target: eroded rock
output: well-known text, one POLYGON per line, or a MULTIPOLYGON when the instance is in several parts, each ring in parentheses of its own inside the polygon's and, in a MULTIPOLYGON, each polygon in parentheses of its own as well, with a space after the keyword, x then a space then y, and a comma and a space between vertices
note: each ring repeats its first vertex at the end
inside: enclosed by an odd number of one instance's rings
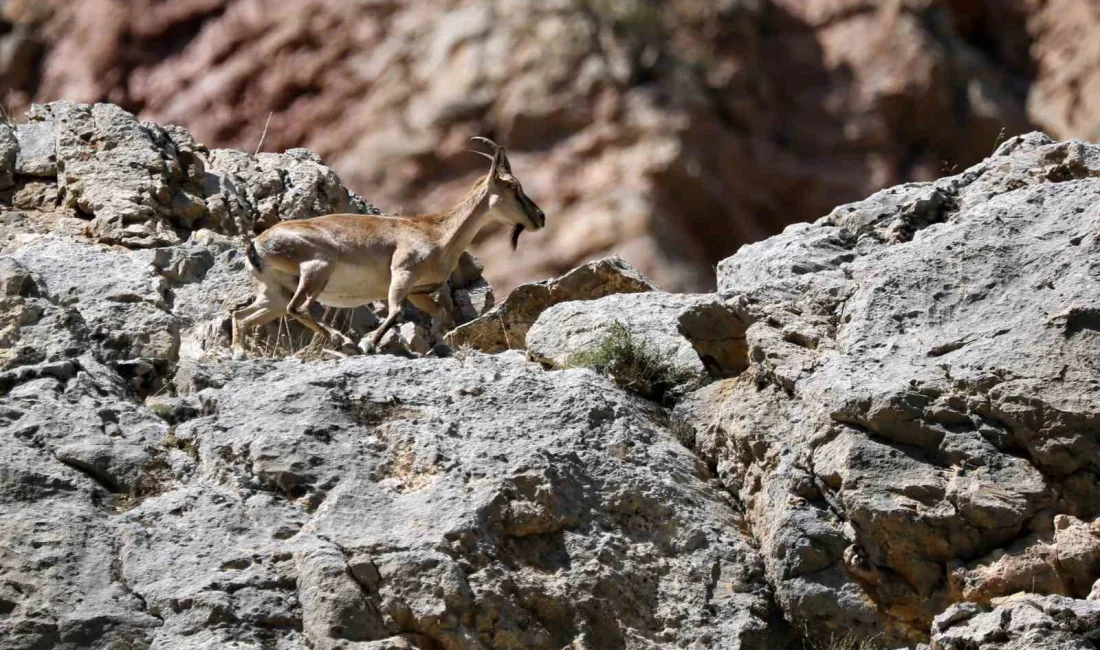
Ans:
POLYGON ((78 242, 60 235, 49 235, 34 240, 6 256, 5 269, 8 278, 4 292, 13 311, 9 313, 8 344, 0 354, 3 367, 57 360, 90 352, 101 361, 117 363, 142 363, 163 368, 177 361, 180 342, 179 321, 166 301, 168 286, 164 279, 132 252, 78 242))
POLYGON ((988 612, 970 605, 955 605, 936 620, 933 629, 932 650, 1088 650, 1094 647, 1100 631, 1100 605, 1092 601, 1076 600, 1059 596, 1039 596, 1020 594, 1003 600, 998 606, 988 612))
MULTIPOLYGON (((259 222, 357 203, 313 156, 292 153, 298 171, 283 175, 277 158, 209 154, 181 130, 137 123, 110 111, 94 132, 74 116, 66 152, 121 132, 133 146, 76 170, 90 178, 155 146, 165 166, 118 181, 123 194, 146 183, 189 192, 212 158, 233 161, 215 198, 227 209, 217 217, 203 188, 201 204, 135 200, 137 225, 164 219, 184 241, 168 246, 107 246, 89 239, 52 177, 20 174, 0 198, 53 208, 6 209, 0 271, 0 599, 0 647, 14 647, 428 648, 785 647, 795 631, 854 634, 905 647, 1089 647, 1100 568, 1100 432, 1096 272, 1100 147, 1033 135, 1007 140, 990 159, 956 177, 891 189, 742 251, 720 266, 719 294, 667 295, 616 259, 593 263, 559 279, 527 287, 451 336, 482 334, 485 349, 502 350, 518 338, 532 354, 561 363, 615 323, 682 358, 707 385, 682 396, 672 416, 585 370, 545 371, 516 350, 489 356, 467 348, 450 359, 385 358, 221 361, 230 309, 250 299, 240 235, 259 222)), ((465 257, 442 296, 455 323, 490 304, 479 263, 465 257)), ((397 353, 432 343, 414 313, 392 336, 397 353)))
POLYGON ((1098 575, 1090 523, 1100 511, 1094 460, 1100 459, 1100 416, 1092 396, 1100 389, 1100 374, 1084 360, 1100 352, 1089 305, 1100 301, 1091 260, 1100 243, 1093 197, 1100 189, 1094 173, 1100 166, 1097 147, 1032 135, 1009 139, 990 159, 960 175, 932 183, 891 189, 742 251, 719 266, 719 286, 726 297, 752 320, 746 333, 751 370, 687 398, 680 413, 693 424, 687 437, 745 505, 781 607, 797 624, 859 630, 909 644, 925 640, 932 619, 961 597, 988 603, 1022 589, 1084 598, 1098 575), (1072 570, 1041 566, 1065 555, 1072 570))
POLYGON ((17 142, 10 126, 5 122, 0 122, 0 191, 10 189, 14 183, 14 177, 19 149, 17 142))
POLYGON ((469 346, 483 352, 498 352, 510 349, 522 349, 526 347, 526 335, 543 311, 561 302, 591 300, 614 294, 653 291, 657 287, 619 258, 607 258, 602 260, 585 264, 556 279, 524 285, 516 288, 503 302, 481 317, 454 330, 447 337, 447 343, 453 347, 469 346))
POLYGON ((528 332, 526 338, 527 350, 533 358, 558 366, 568 366, 576 355, 596 347, 609 335, 609 326, 619 324, 641 345, 649 346, 658 353, 668 357, 669 362, 698 376, 705 374, 704 364, 688 340, 678 334, 679 317, 692 307, 715 302, 714 296, 672 294, 654 291, 650 292, 607 296, 596 300, 563 302, 549 308, 542 313, 528 332))
MULTIPOLYGON (((769 648, 776 637, 759 557, 738 531, 738 517, 696 461, 644 404, 584 370, 547 374, 517 353, 454 360, 359 358, 324 364, 255 362, 218 364, 207 372, 225 376, 223 385, 195 395, 209 407, 175 425, 168 447, 199 462, 168 464, 158 492, 145 494, 126 513, 88 510, 88 540, 101 546, 102 586, 129 595, 112 602, 111 626, 99 635, 87 625, 80 638, 86 647, 106 647, 113 635, 129 635, 157 646, 236 643, 249 647, 275 643, 282 647, 522 647, 537 648, 633 646, 642 637, 664 647, 692 647, 704 636, 722 647, 769 648)), ((34 616, 55 621, 69 588, 60 573, 34 575, 36 589, 3 595, 16 613, 0 625, 34 616)), ((50 372, 45 368, 10 379, 12 405, 40 390, 34 377, 50 372)), ((18 449, 55 474, 66 468, 31 446, 7 438, 4 449, 18 449)), ((39 529, 19 527, 17 547, 41 545, 39 529)), ((74 471, 70 480, 93 493, 103 486, 74 471)), ((68 390, 77 392, 81 369, 58 371, 71 377, 68 390)), ((101 594, 77 590, 67 597, 99 602, 101 594)), ((46 628, 18 637, 32 643, 48 638, 46 628)), ((10 576, 24 564, 4 562, 10 576)), ((73 561, 87 556, 72 548, 73 561)))

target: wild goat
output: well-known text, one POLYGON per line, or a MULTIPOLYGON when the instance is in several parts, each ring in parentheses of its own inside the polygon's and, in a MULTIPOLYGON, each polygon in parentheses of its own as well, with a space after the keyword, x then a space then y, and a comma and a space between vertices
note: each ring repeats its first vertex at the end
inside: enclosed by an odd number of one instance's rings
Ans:
POLYGON ((253 303, 232 313, 232 348, 235 357, 244 356, 241 333, 288 314, 316 333, 347 347, 355 344, 342 333, 310 316, 309 307, 315 301, 331 307, 355 307, 382 299, 388 300, 388 314, 379 327, 358 344, 363 353, 373 353, 386 332, 397 322, 406 298, 432 318, 432 334, 437 341, 442 337, 441 310, 430 295, 443 285, 455 268, 461 254, 485 225, 496 220, 512 226, 511 240, 513 251, 523 229, 540 230, 545 224, 544 212, 526 196, 518 179, 513 174, 504 148, 486 138, 474 137, 492 147, 493 155, 476 152, 492 160, 488 174, 479 180, 459 203, 443 213, 408 217, 340 214, 283 222, 266 230, 247 245, 246 255, 257 294, 253 303))

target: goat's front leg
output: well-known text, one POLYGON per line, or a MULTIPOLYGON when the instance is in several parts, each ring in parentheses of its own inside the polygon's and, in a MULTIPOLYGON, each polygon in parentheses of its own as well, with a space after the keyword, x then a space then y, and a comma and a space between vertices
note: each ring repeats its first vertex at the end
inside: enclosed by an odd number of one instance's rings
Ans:
POLYGON ((388 314, 380 326, 368 338, 364 337, 359 344, 360 350, 365 354, 374 354, 381 340, 388 330, 395 325, 402 312, 402 303, 409 293, 412 287, 412 275, 407 271, 392 269, 391 274, 391 280, 388 295, 388 314))
POLYGON ((444 332, 443 310, 429 294, 413 294, 409 296, 409 301, 416 307, 431 317, 431 330, 432 350, 436 356, 450 356, 452 349, 443 342, 444 332))
POLYGON ((422 311, 431 318, 431 335, 434 343, 442 340, 444 334, 443 327, 443 312, 436 301, 432 299, 430 294, 410 294, 408 298, 409 302, 418 309, 422 311))

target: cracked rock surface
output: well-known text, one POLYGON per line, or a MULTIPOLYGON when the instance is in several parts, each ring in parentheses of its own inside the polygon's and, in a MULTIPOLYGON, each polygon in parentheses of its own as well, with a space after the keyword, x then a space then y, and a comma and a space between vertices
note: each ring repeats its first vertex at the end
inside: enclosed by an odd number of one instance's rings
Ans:
POLYGON ((312 365, 294 361, 221 364, 215 370, 226 382, 195 394, 198 410, 171 429, 150 411, 119 394, 126 386, 103 367, 81 358, 62 366, 27 366, 2 403, 9 434, 3 440, 5 465, 21 472, 5 480, 7 501, 21 503, 15 523, 3 532, 12 549, 2 566, 9 587, 6 647, 23 647, 12 633, 79 647, 107 647, 111 639, 132 638, 160 647, 305 647, 353 647, 373 640, 402 637, 423 647, 563 648, 571 643, 596 648, 650 644, 687 648, 704 639, 715 647, 769 648, 771 610, 760 557, 740 531, 739 516, 703 465, 679 443, 651 406, 583 370, 548 374, 515 352, 466 363, 454 359, 409 361, 381 356, 312 365), (120 513, 120 487, 137 479, 149 484, 135 507, 120 513), (86 461, 68 458, 93 445, 109 447, 99 468, 93 446, 86 461), (67 613, 78 600, 90 611, 67 613), (75 589, 65 576, 79 576, 75 589))
POLYGON ((1008 140, 991 158, 959 176, 885 191, 741 251, 718 267, 721 293, 756 321, 747 330, 751 371, 703 389, 680 405, 681 417, 691 423, 694 447, 744 504, 780 607, 800 625, 861 629, 901 644, 926 641, 932 619, 958 600, 981 604, 1025 590, 1085 599, 1099 571, 1100 538, 1093 523, 1100 510, 1100 371, 1095 362, 1100 349, 1100 287, 1099 148, 1078 142, 1055 143, 1037 133, 1008 140))
MULTIPOLYGON (((444 295, 457 336, 472 336, 451 358, 225 359, 226 312, 249 296, 241 236, 285 218, 365 207, 308 151, 260 155, 208 151, 180 129, 138 123, 110 106, 38 108, 41 118, 1 133, 0 205, 0 649, 216 648, 389 650, 724 648, 802 650, 802 642, 847 633, 898 649, 1089 648, 1095 646, 1100 575, 1100 212, 1100 147, 1030 135, 1007 140, 990 159, 956 177, 893 188, 742 250, 719 265, 718 294, 666 294, 618 259, 604 260, 509 295, 497 307, 477 261, 465 258, 444 295), (671 412, 581 368, 547 371, 535 358, 561 364, 613 321, 695 371, 671 412)), ((344 315, 368 327, 373 311, 344 315)))

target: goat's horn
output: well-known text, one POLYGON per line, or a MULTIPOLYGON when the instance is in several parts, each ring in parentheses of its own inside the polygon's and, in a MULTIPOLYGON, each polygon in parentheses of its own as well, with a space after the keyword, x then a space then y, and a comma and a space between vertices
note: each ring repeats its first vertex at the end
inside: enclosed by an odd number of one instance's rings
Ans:
POLYGON ((473 136, 470 140, 476 141, 480 141, 485 143, 491 146, 495 149, 501 149, 502 147, 493 141, 485 137, 481 136, 473 136))
POLYGON ((475 150, 468 150, 469 152, 477 154, 482 156, 490 160, 491 161, 493 161, 493 156, 490 155, 484 152, 479 151, 475 150))

